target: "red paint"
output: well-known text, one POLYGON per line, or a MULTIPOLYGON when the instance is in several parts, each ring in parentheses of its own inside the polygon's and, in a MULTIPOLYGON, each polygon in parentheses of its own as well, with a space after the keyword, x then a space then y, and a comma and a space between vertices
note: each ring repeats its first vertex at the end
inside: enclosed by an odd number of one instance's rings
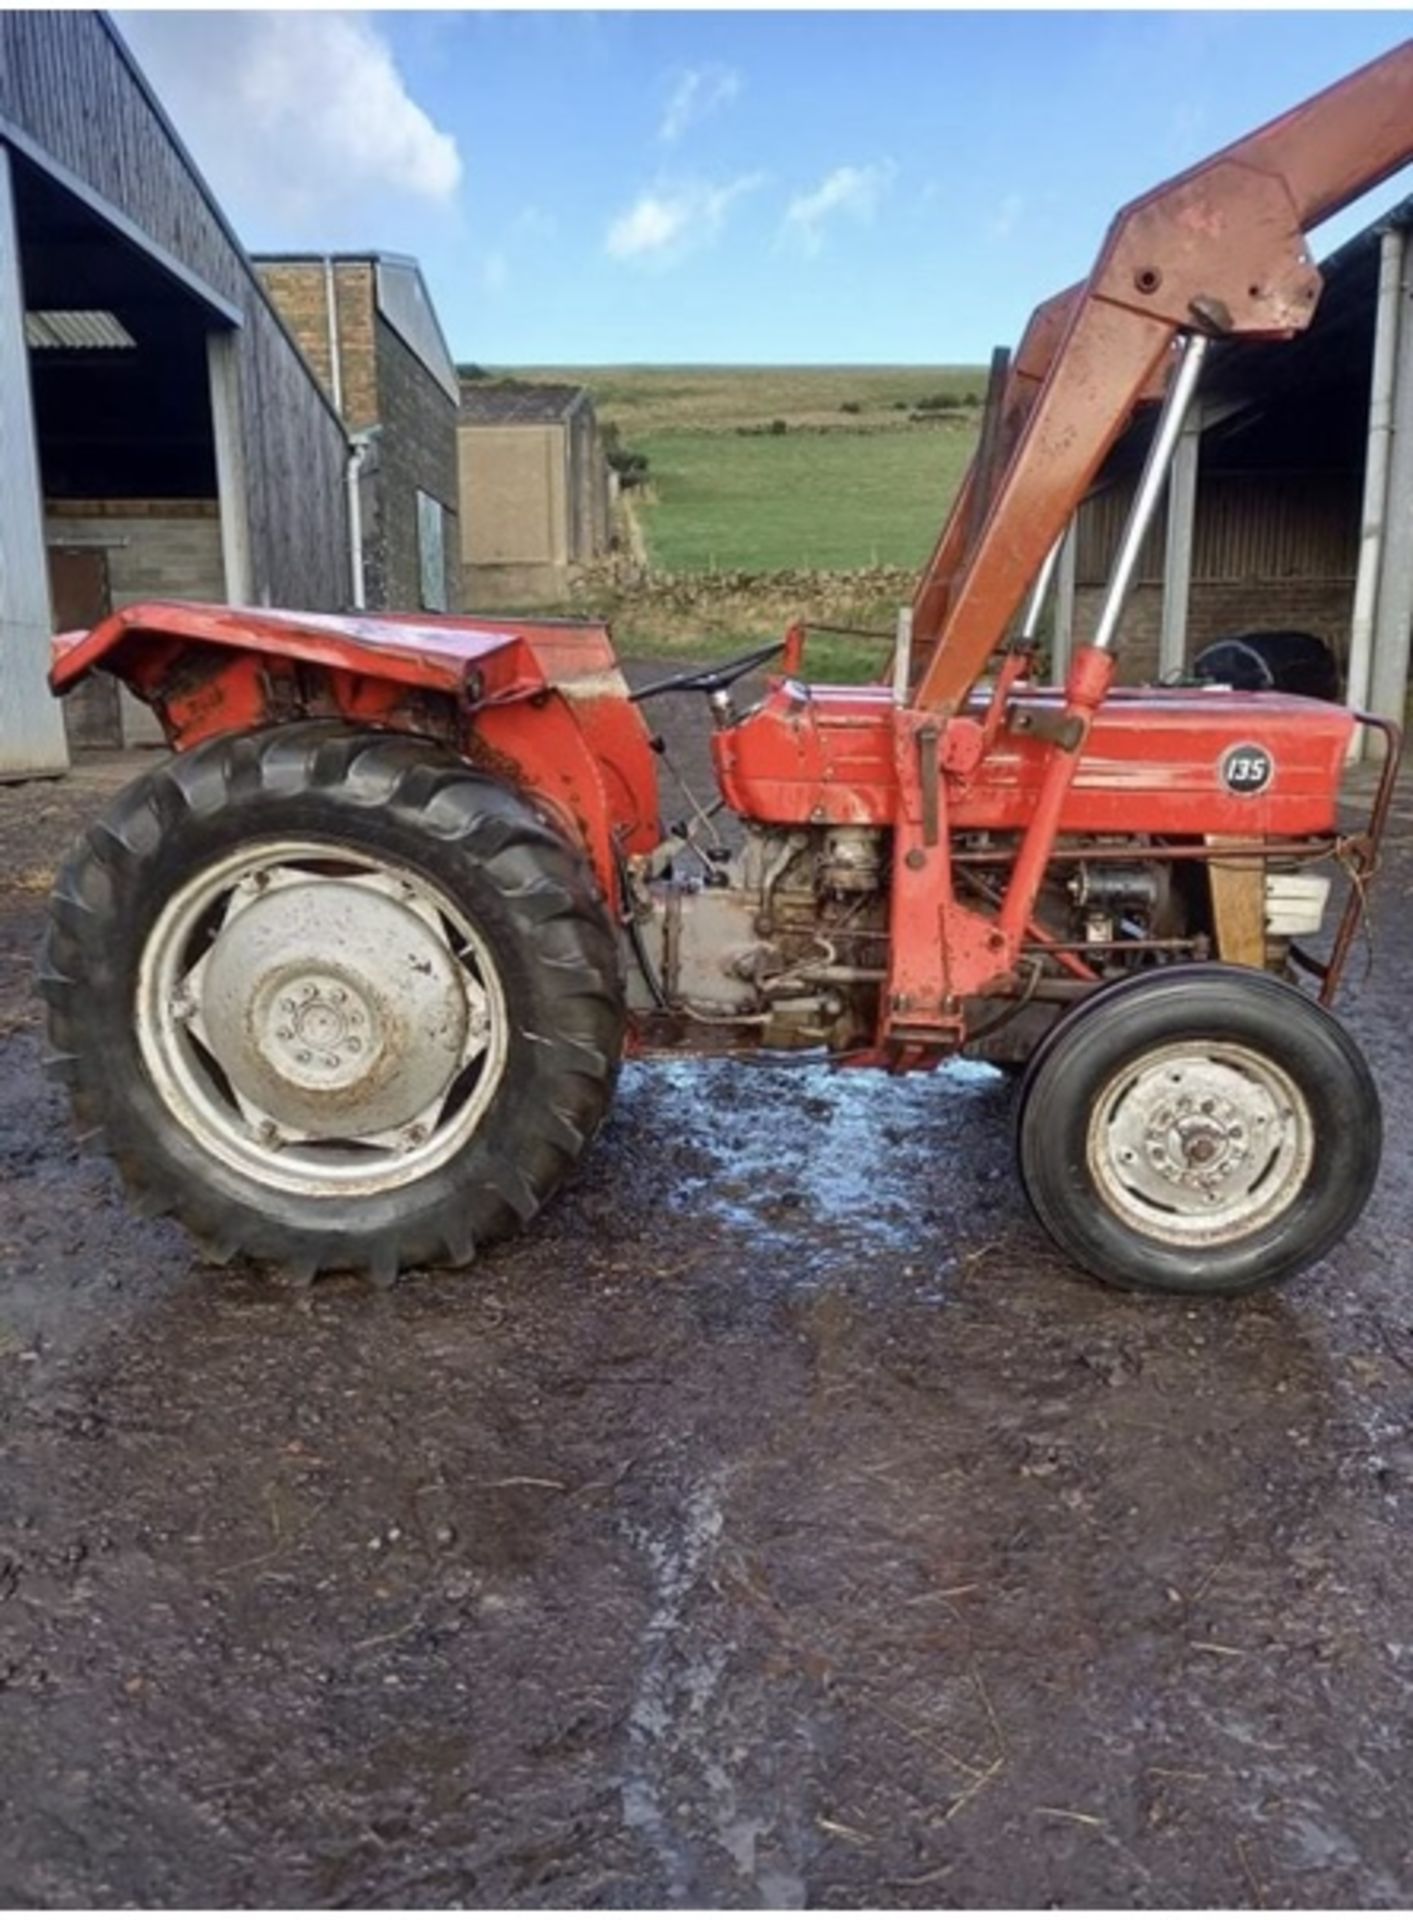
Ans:
POLYGON ((614 839, 629 853, 648 852, 659 840, 655 767, 641 713, 628 701, 608 630, 598 623, 308 614, 175 603, 143 603, 118 612, 88 634, 57 637, 50 685, 61 694, 97 665, 117 674, 154 707, 173 746, 183 750, 213 736, 303 717, 330 717, 438 738, 538 799, 588 854, 606 899, 618 901, 614 839))
MULTIPOLYGON (((809 688, 788 677, 774 682, 757 710, 712 737, 723 796, 741 815, 777 826, 864 823, 893 829, 889 957, 872 1062, 898 1070, 929 1065, 965 1039, 965 1002, 1012 987, 1021 944, 1037 935, 1034 903, 1058 834, 1302 836, 1332 832, 1351 716, 1341 709, 1289 696, 1109 690, 1110 657, 1082 648, 1064 692, 1031 689, 1008 675, 1010 699, 980 699, 956 717, 895 705, 886 688, 809 688), (952 890, 951 836, 983 827, 1022 837, 998 915, 960 903, 952 890), (1264 747, 1276 766, 1269 788, 1254 798, 1231 794, 1220 781, 1224 754, 1241 744, 1264 747), (1053 738, 1056 721, 1077 729, 1068 749, 1053 738), (1049 727, 1049 737, 1020 728, 1026 719, 1049 727)), ((158 712, 174 746, 299 717, 324 716, 432 737, 534 798, 586 852, 607 901, 618 905, 617 853, 648 853, 660 839, 655 768, 641 711, 628 700, 607 630, 600 625, 440 619, 339 618, 172 605, 127 608, 90 634, 59 639, 52 682, 61 691, 99 663, 128 681, 158 712)), ((1083 961, 1067 959, 1067 971, 1087 976, 1083 961)))
MULTIPOLYGON (((1116 689, 1098 713, 1066 796, 1058 830, 1063 833, 1309 835, 1333 831, 1345 751, 1354 723, 1345 709, 1291 695, 1116 689), (1244 742, 1266 746, 1277 768, 1270 787, 1258 796, 1232 795, 1220 781, 1223 753, 1244 742)), ((783 824, 891 824, 896 806, 892 701, 883 687, 802 689, 796 682, 775 685, 758 710, 712 740, 718 774, 728 805, 749 818, 783 824)), ((953 830, 1022 831, 1034 816, 1052 749, 1038 738, 1003 729, 971 776, 954 776, 948 811, 953 830)), ((1021 690, 1014 711, 1060 715, 1065 697, 1055 690, 1021 690)), ((948 724, 944 737, 977 721, 962 715, 948 724)))

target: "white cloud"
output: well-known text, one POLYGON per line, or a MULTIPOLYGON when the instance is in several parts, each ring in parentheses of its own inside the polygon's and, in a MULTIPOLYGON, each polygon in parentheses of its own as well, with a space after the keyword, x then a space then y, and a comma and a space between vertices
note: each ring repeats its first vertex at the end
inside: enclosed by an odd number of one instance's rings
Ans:
POLYGON ((794 197, 786 208, 785 230, 795 236, 808 253, 817 253, 821 249, 828 224, 841 216, 863 223, 870 222, 896 174, 896 167, 890 159, 862 166, 844 165, 833 170, 811 191, 794 197))
POLYGON ((699 182, 645 189, 610 225, 604 242, 608 255, 616 260, 669 264, 715 239, 724 227, 730 209, 737 200, 762 184, 764 176, 757 173, 716 185, 699 182))
POLYGON ((364 16, 344 12, 143 12, 119 16, 123 31, 219 195, 305 244, 327 242, 328 223, 351 216, 378 198, 411 198, 439 205, 452 197, 464 171, 457 144, 412 97, 386 40, 364 16))
POLYGON ((735 99, 741 90, 740 75, 731 68, 711 62, 703 67, 686 69, 677 76, 667 101, 659 128, 659 138, 668 144, 677 141, 688 128, 735 99))

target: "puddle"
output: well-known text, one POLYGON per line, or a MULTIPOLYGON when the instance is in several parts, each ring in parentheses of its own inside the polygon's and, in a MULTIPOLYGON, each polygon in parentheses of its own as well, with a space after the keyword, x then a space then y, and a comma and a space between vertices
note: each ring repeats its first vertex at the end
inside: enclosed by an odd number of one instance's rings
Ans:
POLYGON ((690 1145, 687 1166, 670 1175, 670 1200, 750 1235, 753 1247, 789 1251, 808 1268, 838 1252, 936 1255, 935 1208, 951 1208, 975 1182, 1012 1176, 1006 1118, 1011 1093, 1005 1074, 980 1062, 954 1061, 931 1073, 892 1078, 876 1072, 840 1070, 824 1063, 752 1065, 727 1061, 674 1060, 639 1063, 626 1070, 620 1099, 635 1108, 650 1103, 652 1134, 690 1145), (827 1232, 826 1254, 815 1253, 815 1229, 827 1232))

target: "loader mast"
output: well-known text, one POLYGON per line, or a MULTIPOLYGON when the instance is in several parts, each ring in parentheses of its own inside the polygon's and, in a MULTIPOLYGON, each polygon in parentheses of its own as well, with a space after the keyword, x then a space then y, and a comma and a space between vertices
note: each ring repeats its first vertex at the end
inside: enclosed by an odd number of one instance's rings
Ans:
POLYGON ((954 714, 964 702, 1137 404, 1166 386, 1182 335, 1280 340, 1302 332, 1313 318, 1321 285, 1303 234, 1413 159, 1413 44, 1411 40, 1129 205, 1115 219, 1088 280, 1037 308, 993 407, 987 459, 975 459, 914 597, 915 706, 954 714))

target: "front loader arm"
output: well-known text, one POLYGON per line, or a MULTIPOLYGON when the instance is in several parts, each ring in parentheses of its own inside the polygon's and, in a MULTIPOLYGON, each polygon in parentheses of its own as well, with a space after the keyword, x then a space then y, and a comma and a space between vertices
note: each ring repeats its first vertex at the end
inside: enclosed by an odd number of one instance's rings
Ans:
MULTIPOLYGON (((1036 307, 1011 360, 1001 410, 1000 435, 1002 471, 1010 459, 1025 422, 1049 372, 1075 308, 1085 289, 1081 282, 1036 307)), ((933 553, 923 571, 913 599, 913 638, 917 661, 936 640, 946 614, 951 587, 968 551, 968 535, 973 525, 975 496, 983 478, 974 459, 964 476, 933 553)))
POLYGON ((962 704, 1135 406, 1164 375, 1175 339, 1185 331, 1265 340, 1288 338, 1309 326, 1321 287, 1303 232, 1413 159, 1413 41, 1409 41, 1269 124, 1131 204, 1116 217, 1090 277, 1075 293, 1043 384, 1027 408, 977 537, 963 553, 968 506, 959 500, 919 590, 922 631, 940 614, 938 639, 914 692, 916 705, 954 713, 962 704))

